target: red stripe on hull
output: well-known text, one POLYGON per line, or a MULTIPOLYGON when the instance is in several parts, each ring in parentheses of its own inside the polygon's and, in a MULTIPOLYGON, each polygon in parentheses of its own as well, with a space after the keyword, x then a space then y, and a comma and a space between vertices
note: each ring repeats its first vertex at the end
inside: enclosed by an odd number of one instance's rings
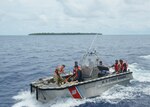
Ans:
POLYGON ((68 88, 68 89, 70 92, 73 98, 77 99, 81 99, 82 98, 80 94, 75 86, 71 87, 68 88))

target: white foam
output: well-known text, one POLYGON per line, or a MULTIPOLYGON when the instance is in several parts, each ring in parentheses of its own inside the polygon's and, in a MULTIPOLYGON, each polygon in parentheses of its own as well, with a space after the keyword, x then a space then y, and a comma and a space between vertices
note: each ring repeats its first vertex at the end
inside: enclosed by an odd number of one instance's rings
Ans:
POLYGON ((70 107, 77 106, 86 102, 86 100, 82 99, 84 100, 78 100, 70 98, 66 99, 61 100, 63 99, 60 100, 60 98, 57 102, 57 103, 51 105, 51 107, 70 107))
POLYGON ((120 85, 116 85, 110 89, 106 91, 99 97, 94 100, 97 102, 103 101, 108 102, 112 104, 115 104, 125 99, 134 99, 135 98, 134 93, 133 95, 134 89, 131 87, 125 87, 120 85))
POLYGON ((105 92, 103 92, 105 93, 101 95, 100 99, 102 99, 106 101, 107 102, 113 103, 117 103, 125 99, 131 99, 131 100, 136 98, 138 96, 143 94, 150 95, 150 86, 143 87, 142 85, 129 86, 127 87, 116 85, 117 86, 113 87, 109 90, 105 92))
POLYGON ((150 70, 141 69, 141 67, 136 63, 132 63, 134 64, 130 64, 129 67, 130 71, 134 72, 133 73, 133 75, 134 79, 140 82, 150 82, 150 71, 149 73, 150 70))
POLYGON ((142 92, 145 94, 150 96, 150 86, 147 86, 147 88, 143 88, 142 92))
POLYGON ((40 107, 39 104, 40 106, 40 102, 36 101, 33 94, 32 96, 29 91, 21 91, 23 92, 19 92, 18 95, 17 95, 12 98, 16 100, 16 104, 15 104, 11 107, 40 107))
POLYGON ((142 58, 150 60, 148 59, 150 59, 150 55, 146 55, 144 56, 139 56, 142 58))
POLYGON ((47 103, 42 103, 38 101, 35 99, 35 95, 30 94, 30 92, 28 91, 23 91, 19 93, 17 94, 19 95, 14 96, 13 99, 17 101, 16 102, 12 107, 70 107, 77 106, 86 102, 88 100, 78 100, 70 98, 62 99, 61 98, 56 100, 53 100, 47 103))

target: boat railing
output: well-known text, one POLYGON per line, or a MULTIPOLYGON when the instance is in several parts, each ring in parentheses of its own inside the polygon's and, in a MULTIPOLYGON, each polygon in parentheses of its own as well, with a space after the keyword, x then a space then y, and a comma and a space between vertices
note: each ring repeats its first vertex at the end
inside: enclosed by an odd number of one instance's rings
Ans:
MULTIPOLYGON (((46 90, 53 90, 58 89, 58 90, 67 88, 68 87, 76 86, 79 85, 86 84, 94 82, 103 80, 111 78, 118 77, 116 79, 118 80, 123 79, 119 77, 125 75, 132 73, 133 72, 128 71, 126 72, 125 72, 117 74, 113 74, 98 78, 88 80, 80 82, 72 82, 65 84, 64 84, 60 86, 50 87, 52 86, 45 86, 47 85, 39 87, 38 86, 39 89, 46 90)), ((127 78, 125 77, 127 76, 123 77, 123 78, 127 78)))

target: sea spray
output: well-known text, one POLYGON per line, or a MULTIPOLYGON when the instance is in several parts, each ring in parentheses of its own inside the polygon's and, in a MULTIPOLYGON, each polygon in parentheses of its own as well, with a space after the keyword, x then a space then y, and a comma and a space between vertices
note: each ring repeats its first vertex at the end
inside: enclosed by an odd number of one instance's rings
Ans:
POLYGON ((150 55, 147 55, 143 56, 139 56, 144 59, 150 60, 150 55))

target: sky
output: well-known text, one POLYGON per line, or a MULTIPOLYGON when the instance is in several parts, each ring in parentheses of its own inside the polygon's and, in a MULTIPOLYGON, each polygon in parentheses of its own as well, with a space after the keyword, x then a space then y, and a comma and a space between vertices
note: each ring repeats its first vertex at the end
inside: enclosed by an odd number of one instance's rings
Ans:
POLYGON ((150 0, 0 0, 0 35, 25 35, 30 33, 45 32, 94 32, 106 34, 150 34, 150 0))

